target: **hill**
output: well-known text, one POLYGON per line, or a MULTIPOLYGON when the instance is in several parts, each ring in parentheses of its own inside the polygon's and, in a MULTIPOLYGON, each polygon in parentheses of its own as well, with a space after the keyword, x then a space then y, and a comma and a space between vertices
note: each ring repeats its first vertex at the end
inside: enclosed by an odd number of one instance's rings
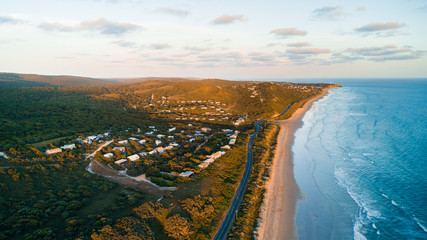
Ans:
POLYGON ((3 73, 0 73, 0 87, 26 87, 49 86, 59 87, 72 86, 103 86, 108 85, 117 84, 117 81, 112 80, 98 79, 85 77, 71 76, 51 76, 32 74, 3 73))

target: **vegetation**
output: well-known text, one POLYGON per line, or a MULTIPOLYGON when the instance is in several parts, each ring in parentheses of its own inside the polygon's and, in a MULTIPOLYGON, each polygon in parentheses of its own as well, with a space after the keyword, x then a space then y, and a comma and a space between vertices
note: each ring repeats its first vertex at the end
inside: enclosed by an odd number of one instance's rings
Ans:
MULTIPOLYGON (((0 157, 0 239, 212 239, 226 212, 243 173, 246 160, 247 137, 253 130, 252 121, 279 115, 290 103, 316 93, 319 85, 282 83, 225 81, 213 79, 197 81, 152 79, 139 83, 120 85, 102 80, 59 76, 46 76, 0 73, 0 150, 8 155, 9 159, 0 157), (162 145, 177 141, 181 146, 162 153, 143 157, 125 165, 127 175, 136 176, 145 173, 151 181, 161 186, 176 186, 179 190, 165 194, 161 198, 139 190, 122 186, 103 177, 89 173, 86 169, 85 154, 93 152, 100 142, 81 144, 77 139, 95 133, 112 132, 115 138, 113 144, 102 149, 94 158, 100 162, 119 170, 125 168, 113 163, 132 154, 151 151, 157 146, 152 139, 144 135, 149 125, 156 125, 158 133, 171 135, 171 139, 162 138, 162 145), (230 138, 220 130, 227 128, 240 131, 238 140, 228 152, 204 170, 197 167, 210 154, 220 151, 230 138), (77 148, 52 155, 46 155, 42 152, 48 148, 52 149, 67 143, 75 143, 77 148), (119 146, 116 141, 136 137, 147 140, 142 144, 130 139, 124 153, 112 148, 119 146), (202 127, 208 127, 212 130, 205 136, 189 141, 187 137, 202 127), (197 175, 193 178, 178 177, 177 172, 192 171, 197 175), (167 133, 167 129, 173 126, 185 132, 167 133), (102 154, 114 152, 114 158, 106 158, 102 154)), ((254 147, 254 168, 245 197, 231 234, 230 239, 250 239, 255 226, 264 190, 261 186, 267 173, 266 169, 271 159, 277 129, 270 125, 257 136, 254 147)), ((305 101, 292 106, 291 112, 305 101)))

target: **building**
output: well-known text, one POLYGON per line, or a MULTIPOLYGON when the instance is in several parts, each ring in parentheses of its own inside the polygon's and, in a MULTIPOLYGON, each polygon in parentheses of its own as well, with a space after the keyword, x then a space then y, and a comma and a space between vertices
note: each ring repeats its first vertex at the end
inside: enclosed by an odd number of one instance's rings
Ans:
POLYGON ((115 147, 114 146, 113 151, 117 150, 123 152, 123 153, 126 152, 126 148, 124 147, 115 147))
POLYGON ((230 145, 234 145, 236 143, 236 139, 230 139, 229 144, 230 145))
POLYGON ((0 152, 0 157, 2 157, 8 159, 8 157, 6 153, 2 152, 0 152))
POLYGON ((128 144, 128 140, 120 140, 122 141, 118 141, 118 145, 119 144, 123 145, 128 144))
POLYGON ((46 155, 49 155, 58 153, 62 152, 62 149, 60 148, 56 148, 54 149, 47 149, 45 152, 46 155))
POLYGON ((134 137, 130 137, 129 140, 137 141, 140 140, 134 137))
POLYGON ((172 132, 176 130, 176 127, 171 127, 173 128, 168 129, 168 132, 172 132))
POLYGON ((222 146, 221 149, 223 149, 228 150, 232 148, 228 145, 224 145, 226 146, 222 146))
POLYGON ((139 141, 139 142, 141 145, 145 143, 147 141, 144 139, 142 140, 139 141))
POLYGON ((142 157, 147 156, 147 152, 142 152, 138 153, 139 156, 142 157))
POLYGON ((122 159, 115 161, 115 164, 120 165, 125 165, 123 164, 127 163, 127 159, 122 159))
POLYGON ((187 171, 180 173, 179 176, 182 177, 193 177, 194 176, 194 172, 192 171, 187 171))
POLYGON ((114 156, 114 154, 112 153, 107 153, 103 155, 104 157, 109 158, 113 158, 114 156))
POLYGON ((166 149, 162 147, 159 147, 155 149, 158 153, 162 153, 166 152, 166 149))
POLYGON ((204 127, 202 128, 201 129, 202 132, 207 132, 211 131, 211 129, 207 127, 204 127))
POLYGON ((203 162, 199 164, 198 167, 203 169, 207 168, 210 164, 211 163, 203 162))
POLYGON ((211 155, 211 158, 216 159, 224 155, 226 153, 222 151, 219 151, 211 155))
POLYGON ((147 128, 152 129, 156 129, 156 127, 154 126, 150 126, 147 128))
POLYGON ((158 138, 162 138, 166 136, 162 134, 158 134, 157 137, 158 138))
POLYGON ((126 157, 131 161, 133 162, 141 158, 137 155, 139 154, 136 154, 126 157))
POLYGON ((160 140, 156 140, 155 143, 157 145, 159 145, 163 142, 160 140))
POLYGON ((71 150, 75 148, 75 144, 68 144, 66 145, 60 147, 60 148, 65 150, 66 149, 70 149, 71 150))

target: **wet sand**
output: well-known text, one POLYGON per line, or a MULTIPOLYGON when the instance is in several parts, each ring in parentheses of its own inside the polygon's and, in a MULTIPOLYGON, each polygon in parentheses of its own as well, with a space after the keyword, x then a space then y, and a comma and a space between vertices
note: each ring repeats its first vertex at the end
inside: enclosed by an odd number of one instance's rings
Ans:
POLYGON ((301 195, 298 187, 294 178, 292 148, 294 140, 294 134, 296 130, 302 126, 302 118, 306 111, 310 109, 313 102, 318 100, 326 94, 329 88, 322 90, 322 93, 306 102, 303 107, 294 112, 291 118, 281 121, 275 122, 280 128, 277 141, 277 148, 273 162, 271 175, 266 185, 267 189, 260 218, 260 224, 258 230, 258 239, 267 240, 282 240, 297 239, 295 221, 295 216, 296 204, 301 195))

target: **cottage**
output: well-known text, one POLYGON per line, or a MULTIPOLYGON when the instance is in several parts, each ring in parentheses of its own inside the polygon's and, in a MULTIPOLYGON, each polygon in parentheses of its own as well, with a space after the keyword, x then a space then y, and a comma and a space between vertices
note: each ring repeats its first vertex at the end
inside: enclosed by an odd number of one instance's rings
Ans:
POLYGON ((115 164, 120 165, 125 165, 123 164, 127 163, 127 159, 122 159, 115 161, 115 164))
POLYGON ((130 137, 129 140, 137 141, 140 140, 134 137, 130 137))
POLYGON ((156 140, 155 143, 157 145, 159 145, 163 142, 160 140, 156 140))
POLYGON ((103 155, 104 157, 109 158, 113 158, 114 156, 114 154, 112 153, 107 153, 103 155))
POLYGON ((163 153, 167 150, 166 149, 162 147, 159 147, 155 149, 158 153, 163 153))
POLYGON ((49 155, 58 153, 62 152, 62 149, 58 148, 54 148, 56 149, 47 149, 45 152, 46 155, 49 155))
POLYGON ((194 176, 194 172, 192 171, 187 171, 180 173, 179 176, 182 177, 190 177, 194 176))
POLYGON ((139 142, 141 145, 147 142, 146 141, 145 139, 141 140, 139 142))
POLYGON ((155 149, 147 153, 151 155, 157 153, 157 150, 155 149))
POLYGON ((168 129, 168 132, 172 132, 176 130, 176 127, 175 127, 168 129))
POLYGON ((75 144, 68 144, 66 145, 60 147, 60 148, 65 150, 66 149, 70 149, 71 150, 75 148, 75 144))
POLYGON ((92 136, 88 136, 87 139, 91 141, 93 141, 97 139, 97 136, 93 135, 92 136))
POLYGON ((147 152, 141 152, 137 154, 141 157, 143 157, 147 155, 147 152))
POLYGON ((119 144, 123 145, 128 144, 128 140, 120 140, 122 141, 118 141, 118 145, 119 144))
POLYGON ((136 154, 126 157, 131 161, 133 162, 141 158, 136 154))
POLYGON ((173 142, 169 144, 171 146, 178 147, 181 145, 177 144, 179 143, 173 142))
POLYGON ((203 169, 207 168, 210 164, 210 163, 203 162, 199 164, 198 167, 203 169))
POLYGON ((201 129, 202 132, 207 132, 211 131, 211 129, 207 127, 204 127, 202 128, 201 129))
POLYGON ((230 145, 234 145, 236 143, 236 139, 230 139, 229 144, 230 145))
POLYGON ((162 138, 166 136, 162 134, 158 134, 157 137, 158 138, 162 138))
POLYGON ((113 151, 117 150, 123 152, 123 153, 126 152, 126 148, 124 147, 115 147, 114 146, 113 151))
POLYGON ((154 126, 150 126, 147 128, 152 129, 156 129, 156 127, 154 126))
POLYGON ((0 152, 0 157, 2 157, 8 159, 8 157, 6 153, 2 152, 0 152))
POLYGON ((226 153, 222 151, 219 151, 211 155, 211 158, 216 159, 224 155, 226 153))
POLYGON ((228 145, 224 145, 226 146, 222 146, 221 149, 223 149, 228 150, 232 148, 228 145))

